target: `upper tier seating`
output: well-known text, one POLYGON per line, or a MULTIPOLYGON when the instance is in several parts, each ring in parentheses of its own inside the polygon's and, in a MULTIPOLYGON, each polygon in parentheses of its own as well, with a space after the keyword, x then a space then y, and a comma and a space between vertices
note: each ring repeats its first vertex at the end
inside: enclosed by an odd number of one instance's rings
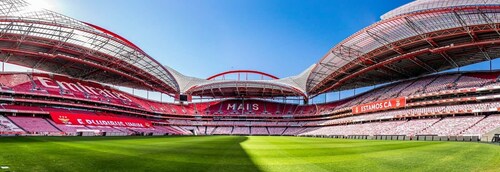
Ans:
POLYGON ((415 81, 411 80, 409 81, 405 81, 401 83, 400 83, 388 90, 383 93, 377 100, 383 100, 391 98, 397 97, 398 94, 403 90, 409 86, 415 81))
POLYGON ((490 83, 494 83, 497 78, 500 75, 497 73, 490 73, 488 74, 466 74, 462 75, 458 81, 456 83, 456 88, 474 88, 483 86, 490 83))
POLYGON ((0 77, 0 84, 2 89, 4 89, 22 92, 31 92, 34 88, 30 77, 26 74, 1 74, 0 77))
POLYGON ((414 94, 421 93, 424 91, 426 86, 436 78, 437 77, 431 76, 433 77, 427 77, 419 79, 406 88, 402 90, 398 97, 414 95, 414 94))
POLYGON ((496 72, 488 73, 481 73, 450 74, 443 74, 425 77, 419 79, 404 81, 400 83, 386 85, 376 89, 351 98, 319 105, 300 105, 254 100, 229 100, 198 103, 193 103, 183 106, 170 103, 163 103, 146 100, 94 82, 84 81, 68 78, 60 75, 44 74, 4 74, 0 75, 0 83, 3 90, 12 90, 20 92, 40 93, 75 98, 88 99, 121 106, 138 108, 153 112, 165 114, 174 114, 197 115, 204 114, 227 115, 237 116, 242 115, 285 115, 304 116, 323 115, 335 112, 337 110, 347 110, 352 106, 390 98, 420 94, 446 90, 452 90, 460 88, 472 88, 484 86, 488 86, 496 84, 500 73, 496 72))
MULTIPOLYGON (((491 95, 498 94, 498 90, 484 91, 471 89, 474 93, 458 93, 454 95, 435 96, 430 94, 423 98, 407 97, 411 106, 399 109, 355 115, 350 112, 351 106, 390 98, 439 92, 453 90, 469 91, 461 88, 474 88, 491 86, 498 84, 499 73, 482 73, 443 74, 423 77, 415 80, 407 80, 399 83, 385 85, 371 91, 339 101, 322 104, 304 105, 288 104, 254 99, 244 100, 225 100, 182 105, 145 100, 98 83, 67 78, 63 76, 44 74, 0 74, 1 91, 6 92, 1 96, 5 100, 0 109, 8 113, 17 110, 32 111, 33 113, 24 112, 19 114, 47 114, 55 109, 51 105, 53 101, 62 103, 53 106, 71 106, 70 103, 77 103, 85 101, 79 101, 60 99, 61 95, 71 99, 75 98, 99 101, 105 104, 85 102, 75 108, 88 108, 94 106, 110 111, 118 110, 118 114, 130 115, 144 113, 140 111, 132 111, 128 114, 129 108, 121 108, 108 105, 113 104, 119 106, 138 108, 155 113, 185 115, 190 117, 197 116, 204 116, 197 119, 186 120, 181 118, 174 120, 156 119, 160 122, 169 122, 174 125, 185 126, 202 125, 193 129, 199 133, 208 134, 216 134, 293 135, 303 132, 332 134, 407 135, 429 134, 446 135, 481 135, 499 125, 494 115, 485 119, 473 120, 466 118, 455 121, 446 117, 441 121, 437 121, 436 117, 477 113, 482 114, 490 114, 500 108, 499 98, 491 95), (352 124, 343 127, 350 130, 329 132, 343 126, 326 127, 315 130, 306 127, 315 126, 319 124, 348 124, 352 124), (372 122, 383 120, 392 120, 391 118, 406 119, 406 121, 383 122, 372 122), (471 95, 471 99, 450 102, 443 100, 464 98, 471 95), (207 114, 216 114, 216 120, 212 120, 207 114), (43 98, 47 95, 52 95, 58 98, 43 98), (410 118, 424 118, 434 117, 434 119, 411 119, 410 118), (32 92, 40 96, 31 96, 32 92), (35 103, 29 105, 23 102, 35 103), (244 122, 240 119, 250 119, 244 122), (257 122, 251 121, 255 117, 257 122), (313 117, 316 121, 311 121, 313 117)), ((45 121, 50 125, 28 130, 28 132, 74 132, 79 128, 55 124, 51 120, 45 121), (50 130, 42 127, 52 128, 56 130, 50 130)), ((157 132, 157 129, 141 129, 104 127, 78 126, 82 129, 90 128, 107 132, 121 132, 125 133, 144 132, 157 132)), ((158 131, 167 131, 176 134, 184 134, 189 133, 185 128, 173 127, 161 127, 158 131)), ((0 128, 6 129, 5 125, 0 123, 0 128)))
POLYGON ((456 80, 460 77, 460 74, 454 74, 452 75, 448 75, 440 76, 435 80, 427 86, 424 92, 426 93, 435 92, 447 89, 452 89, 454 85, 453 85, 456 80))
POLYGON ((71 96, 77 97, 75 98, 87 99, 89 98, 89 94, 82 88, 78 84, 80 81, 57 75, 54 75, 52 80, 59 81, 61 82, 57 84, 60 86, 61 93, 64 95, 71 96))

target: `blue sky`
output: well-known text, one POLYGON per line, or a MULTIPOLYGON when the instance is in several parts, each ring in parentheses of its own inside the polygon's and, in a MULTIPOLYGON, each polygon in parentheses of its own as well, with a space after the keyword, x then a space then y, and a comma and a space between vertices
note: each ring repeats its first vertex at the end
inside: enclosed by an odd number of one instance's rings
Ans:
POLYGON ((93 0, 45 0, 53 10, 80 20, 98 25, 116 33, 133 42, 161 63, 169 66, 187 75, 204 78, 223 71, 235 69, 249 69, 262 71, 281 77, 285 77, 298 74, 317 61, 334 45, 355 32, 379 20, 380 15, 410 1, 406 0, 351 0, 347 1, 321 0, 313 0, 309 1, 301 0, 197 0, 93 0))
MULTIPOLYGON (((151 56, 163 64, 171 67, 186 75, 204 78, 224 71, 238 69, 249 69, 263 71, 279 77, 285 77, 298 74, 319 60, 331 47, 359 30, 380 20, 379 16, 390 10, 407 3, 412 0, 270 0, 116 0, 27 0, 35 3, 40 4, 52 10, 86 22, 100 26, 118 34, 136 44, 151 56)), ((488 65, 484 63, 464 68, 467 69, 486 69, 488 65)), ((327 101, 338 99, 338 93, 331 93, 326 96, 327 101)), ((353 95, 353 90, 341 92, 341 98, 353 95)), ((320 95, 315 102, 323 102, 326 98, 320 95)), ((368 90, 364 88, 356 91, 358 93, 368 90)))

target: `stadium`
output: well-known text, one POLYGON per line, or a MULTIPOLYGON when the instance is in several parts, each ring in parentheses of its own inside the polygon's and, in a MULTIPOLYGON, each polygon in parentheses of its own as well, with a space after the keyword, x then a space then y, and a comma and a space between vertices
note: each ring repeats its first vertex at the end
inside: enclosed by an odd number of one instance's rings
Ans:
POLYGON ((0 59, 2 65, 10 64, 32 69, 31 71, 4 71, 0 72, 0 171, 432 171, 500 171, 500 72, 492 61, 500 56, 500 2, 496 0, 416 0, 387 12, 379 20, 337 43, 313 64, 298 75, 281 78, 269 73, 253 70, 230 70, 202 78, 186 75, 158 61, 129 40, 105 28, 52 11, 38 8, 23 0, 0 0, 0 59), (119 89, 118 87, 159 93, 174 100, 170 102, 155 100, 119 89), (473 64, 489 62, 489 70, 460 71, 455 69, 473 64), (312 101, 333 92, 339 92, 338 100, 319 103, 312 101), (340 99, 340 92, 369 87, 368 91, 340 99))

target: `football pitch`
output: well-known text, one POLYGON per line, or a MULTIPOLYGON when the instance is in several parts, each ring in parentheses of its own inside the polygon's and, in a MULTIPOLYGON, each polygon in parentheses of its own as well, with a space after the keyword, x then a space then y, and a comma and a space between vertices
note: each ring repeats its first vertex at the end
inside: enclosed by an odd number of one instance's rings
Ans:
POLYGON ((175 171, 226 171, 230 172, 241 171, 312 171, 316 172, 327 171, 500 171, 500 146, 491 144, 479 143, 457 142, 392 141, 329 139, 292 137, 250 136, 180 136, 176 137, 0 137, 0 165, 4 171, 175 171))

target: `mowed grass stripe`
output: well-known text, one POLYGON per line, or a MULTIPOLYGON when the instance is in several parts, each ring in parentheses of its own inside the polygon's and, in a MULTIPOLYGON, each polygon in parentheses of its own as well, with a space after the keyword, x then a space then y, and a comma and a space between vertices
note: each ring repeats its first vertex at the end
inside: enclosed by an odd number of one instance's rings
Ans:
MULTIPOLYGON (((267 139, 264 137, 253 137, 249 139, 249 142, 243 143, 243 147, 247 152, 252 160, 257 164, 261 164, 260 169, 264 171, 268 171, 272 170, 276 168, 280 171, 298 171, 302 169, 306 169, 310 171, 321 172, 326 170, 314 164, 306 162, 307 160, 299 156, 292 155, 289 151, 298 149, 288 149, 282 147, 287 147, 279 143, 283 143, 282 139, 290 137, 286 137, 271 139, 267 139), (300 168, 289 168, 293 166, 282 166, 285 161, 289 161, 298 162, 301 164, 300 168), (255 149, 255 145, 266 145, 266 147, 270 147, 273 149, 255 149), (255 144, 256 140, 259 144, 255 144), (282 165, 280 166, 274 166, 276 165, 282 165)), ((302 151, 308 151, 303 149, 305 147, 302 147, 302 151)), ((294 166, 298 166, 295 163, 294 166)))
POLYGON ((291 137, 243 136, 190 136, 188 137, 6 137, 0 138, 0 165, 8 165, 14 171, 402 171, 500 171, 500 146, 480 143, 452 142, 387 141, 330 139, 291 137))
MULTIPOLYGON (((146 140, 140 137, 131 137, 125 138, 113 137, 107 138, 103 137, 89 138, 89 140, 78 138, 48 137, 35 137, 33 138, 23 138, 12 148, 27 154, 22 154, 12 151, 10 154, 16 156, 20 159, 11 159, 5 162, 15 169, 32 169, 36 171, 43 171, 41 166, 45 166, 48 171, 91 171, 95 170, 102 171, 136 171, 142 167, 147 170, 157 171, 158 169, 172 171, 205 171, 209 168, 216 166, 220 166, 217 171, 224 169, 237 169, 237 166, 248 166, 252 167, 253 163, 246 157, 246 153, 240 150, 240 157, 231 154, 227 159, 219 156, 221 150, 228 150, 228 145, 235 144, 239 146, 239 141, 243 141, 247 137, 184 137, 180 138, 174 137, 151 138, 146 140), (212 145, 212 149, 197 149, 210 152, 214 156, 206 157, 191 154, 191 148, 201 146, 212 145), (37 151, 41 156, 34 159, 24 158, 37 151), (160 143, 161 141, 165 145, 153 146, 149 146, 149 143, 160 143), (210 145, 204 142, 215 140, 210 145), (20 165, 15 165, 17 162, 24 162, 20 165), (52 155, 59 159, 51 159, 52 155), (25 143, 30 145, 25 147, 25 143), (65 162, 60 164, 56 162, 65 162), (220 146, 227 148, 223 149, 220 146)), ((0 145, 6 149, 0 150, 0 157, 9 156, 1 151, 11 150, 8 146, 14 144, 0 141, 0 145), (4 147, 2 143, 6 143, 4 147)), ((230 149, 228 152, 234 153, 230 149)))

